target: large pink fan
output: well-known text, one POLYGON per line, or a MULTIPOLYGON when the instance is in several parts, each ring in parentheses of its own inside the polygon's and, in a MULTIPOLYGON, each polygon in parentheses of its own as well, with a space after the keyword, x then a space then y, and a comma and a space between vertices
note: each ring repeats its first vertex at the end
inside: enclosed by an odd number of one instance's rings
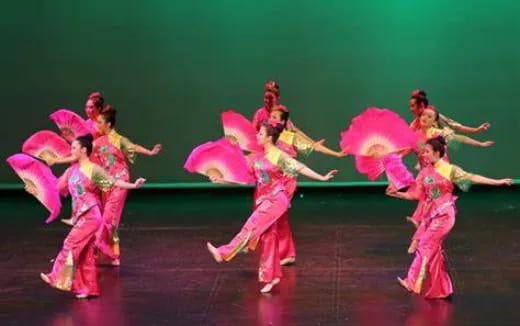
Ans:
POLYGON ((53 120, 64 135, 70 135, 74 138, 90 133, 92 133, 92 131, 83 119, 77 114, 69 110, 63 109, 59 109, 53 113, 49 116, 51 120, 53 120))
POLYGON ((249 172, 249 167, 246 159, 239 146, 226 138, 223 138, 215 142, 207 142, 197 147, 191 152, 184 166, 185 169, 192 173, 196 172, 205 175, 218 175, 226 181, 245 184, 251 184, 255 182, 254 178, 249 172))
POLYGON ((70 146, 62 137, 51 131, 44 130, 35 133, 27 139, 24 143, 22 147, 22 152, 35 156, 46 161, 47 162, 49 158, 57 158, 66 157, 70 155, 70 146))
POLYGON ((7 160, 8 164, 13 168, 16 173, 22 180, 25 183, 27 191, 34 195, 51 213, 49 217, 47 218, 46 223, 50 223, 59 215, 61 208, 61 203, 57 186, 57 179, 46 164, 31 156, 26 154, 17 154, 10 156, 7 160))
POLYGON ((222 122, 225 136, 229 138, 234 142, 238 143, 241 149, 252 152, 257 151, 261 149, 256 140, 256 131, 250 121, 240 114, 231 110, 222 112, 221 117, 222 122))
POLYGON ((405 149, 416 147, 416 136, 403 119, 396 113, 390 110, 371 107, 353 119, 351 124, 348 130, 341 133, 341 138, 340 145, 343 150, 356 155, 356 166, 359 172, 368 175, 370 180, 375 180, 384 170, 381 160, 382 157, 405 149))
POLYGON ((348 130, 341 133, 341 138, 340 145, 343 150, 347 150, 350 154, 369 156, 380 158, 391 153, 408 148, 413 148, 416 143, 416 139, 415 135, 404 120, 396 113, 390 110, 371 107, 353 119, 351 124, 348 130))

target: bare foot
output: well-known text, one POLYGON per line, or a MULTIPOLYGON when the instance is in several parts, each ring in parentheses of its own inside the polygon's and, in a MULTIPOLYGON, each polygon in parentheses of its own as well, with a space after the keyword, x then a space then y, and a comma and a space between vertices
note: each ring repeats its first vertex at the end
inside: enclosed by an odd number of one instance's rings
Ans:
POLYGON ((295 263, 295 257, 287 257, 289 258, 285 258, 280 261, 280 265, 282 266, 291 265, 295 263))
POLYGON ((415 227, 416 228, 418 228, 418 224, 415 220, 414 221, 412 217, 408 216, 406 218, 407 221, 412 223, 415 227))
POLYGON ((61 219, 61 222, 70 226, 74 226, 74 222, 73 219, 61 219))
POLYGON ((276 278, 271 281, 271 282, 266 284, 260 291, 262 293, 269 293, 273 288, 276 285, 280 282, 280 279, 278 278, 276 278))
POLYGON ((222 257, 216 248, 209 242, 206 243, 208 251, 212 254, 212 255, 216 262, 220 262, 219 263, 223 261, 222 257))
POLYGON ((50 280, 47 274, 43 273, 40 273, 40 278, 45 282, 48 284, 50 284, 50 280))
POLYGON ((397 279, 401 286, 403 286, 407 291, 411 292, 411 290, 409 289, 407 284, 405 280, 404 280, 399 277, 397 277, 397 279))
POLYGON ((410 254, 414 254, 418 247, 418 240, 412 240, 412 241, 407 251, 410 254))

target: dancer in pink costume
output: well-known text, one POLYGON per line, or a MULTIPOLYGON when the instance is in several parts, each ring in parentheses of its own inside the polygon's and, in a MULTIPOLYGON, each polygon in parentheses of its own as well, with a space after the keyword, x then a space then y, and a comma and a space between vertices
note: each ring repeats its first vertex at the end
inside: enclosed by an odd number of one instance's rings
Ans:
MULTIPOLYGON (((420 129, 420 118, 424 109, 429 106, 429 101, 427 95, 425 91, 420 89, 412 91, 412 93, 409 102, 410 111, 414 114, 414 119, 410 125, 410 127, 414 130, 420 129)), ((448 127, 458 132, 465 133, 477 133, 485 131, 490 127, 490 123, 488 122, 482 124, 478 127, 469 127, 461 124, 452 119, 445 116, 439 113, 439 118, 437 127, 441 128, 448 127)))
MULTIPOLYGON (((99 136, 94 142, 94 146, 92 156, 92 160, 107 170, 110 175, 119 180, 128 181, 130 178, 129 168, 127 162, 133 163, 137 153, 149 156, 156 156, 161 150, 162 146, 157 144, 150 150, 133 143, 126 138, 117 133, 114 128, 116 123, 116 111, 107 105, 97 117, 97 121, 96 128, 99 132, 99 136)), ((114 266, 119 266, 120 251, 119 242, 118 229, 128 190, 120 188, 114 188, 102 194, 103 214, 103 221, 97 237, 97 246, 100 251, 99 262, 104 263, 108 259, 110 264, 114 266)))
MULTIPOLYGON (((91 157, 92 161, 106 169, 114 178, 128 181, 130 177, 127 161, 133 163, 137 153, 152 156, 159 154, 162 148, 160 144, 155 145, 153 149, 149 150, 139 145, 134 144, 126 138, 118 134, 114 128, 116 119, 116 111, 109 105, 105 105, 102 112, 97 115, 96 129, 98 137, 95 139, 93 151, 91 157)), ((97 245, 99 250, 98 259, 99 263, 107 263, 114 266, 120 266, 120 241, 117 230, 119 226, 122 213, 126 199, 127 191, 124 189, 116 188, 102 194, 102 203, 103 223, 98 233, 97 245)), ((69 163, 75 160, 70 155, 69 157, 50 160, 47 162, 51 165, 58 163, 69 163)), ((74 225, 76 219, 72 218, 62 220, 65 224, 74 225)))
POLYGON ((101 93, 95 92, 90 94, 88 99, 85 105, 85 112, 88 118, 86 121, 87 126, 95 138, 97 138, 100 136, 99 132, 96 127, 97 121, 99 114, 103 111, 104 107, 104 98, 101 93))
MULTIPOLYGON (((278 106, 279 102, 280 92, 279 86, 275 81, 270 81, 265 84, 264 89, 264 106, 258 109, 255 113, 252 122, 254 129, 258 130, 263 121, 269 120, 271 112, 273 108, 278 106)), ((303 138, 310 142, 314 141, 309 137, 302 131, 295 126, 289 119, 287 122, 287 129, 294 132, 298 134, 303 138)))
MULTIPOLYGON (((284 183, 286 175, 302 174, 310 178, 321 181, 329 181, 338 171, 333 170, 324 175, 320 175, 289 156, 274 145, 283 129, 281 124, 272 125, 266 122, 261 125, 257 137, 258 144, 265 150, 251 155, 250 162, 257 184, 256 208, 246 222, 239 233, 227 244, 217 248, 208 242, 206 246, 217 262, 230 261, 240 252, 254 250, 260 241, 262 250, 258 278, 260 282, 266 283, 260 292, 265 293, 270 292, 275 285, 279 283, 282 273, 280 263, 279 250, 278 219, 288 210, 290 203, 290 196, 284 183)), ((227 183, 217 176, 211 176, 211 181, 215 183, 227 183)))
POLYGON ((70 143, 77 137, 89 132, 96 138, 99 136, 96 126, 97 117, 103 109, 104 105, 104 99, 100 92, 95 92, 90 94, 85 105, 85 112, 88 118, 87 120, 83 120, 78 114, 66 109, 61 109, 51 114, 50 118, 57 123, 60 128, 62 137, 70 143), (70 129, 72 123, 76 130, 70 129))
MULTIPOLYGON (((288 129, 287 124, 289 121, 289 112, 285 106, 281 105, 277 105, 271 110, 269 118, 269 123, 279 123, 283 125, 284 129, 275 145, 294 159, 298 154, 306 156, 311 154, 314 151, 320 152, 324 154, 340 158, 346 156, 346 153, 332 150, 323 145, 324 141, 312 142, 296 133, 288 129)), ((278 221, 278 227, 280 262, 281 265, 287 265, 295 263, 296 259, 296 249, 292 232, 289 222, 289 211, 288 209, 278 221)), ((291 201, 296 190, 297 184, 296 176, 285 176, 285 185, 289 200, 291 201)))
POLYGON ((443 242, 454 225, 456 212, 455 203, 456 198, 453 194, 454 184, 460 185, 469 182, 498 186, 513 184, 513 179, 491 179, 479 175, 467 173, 459 167, 448 163, 442 159, 445 153, 446 144, 444 138, 436 137, 427 141, 424 150, 423 157, 428 164, 422 169, 416 179, 416 186, 412 191, 404 192, 399 192, 391 188, 387 189, 387 194, 393 197, 410 200, 416 200, 423 198, 422 214, 423 218, 414 236, 418 240, 416 246, 410 246, 410 253, 415 252, 415 257, 405 279, 398 278, 399 283, 408 290, 429 299, 445 298, 453 294, 453 286, 446 269, 443 253, 443 242))
POLYGON ((58 182, 58 186, 62 195, 71 194, 73 206, 72 215, 77 221, 65 240, 62 248, 55 259, 51 274, 40 273, 41 278, 47 283, 60 290, 74 292, 77 298, 84 298, 100 295, 97 277, 94 251, 95 247, 95 235, 101 225, 102 219, 98 190, 107 191, 114 188, 125 189, 138 189, 146 180, 141 178, 132 183, 113 178, 102 168, 92 162, 88 158, 92 151, 92 135, 88 134, 77 138, 72 144, 71 152, 76 161, 72 166, 68 168, 58 182))
MULTIPOLYGON (((424 167, 429 164, 422 155, 425 144, 428 140, 438 136, 441 136, 450 143, 456 142, 479 147, 488 147, 493 145, 494 141, 486 141, 482 142, 466 136, 455 134, 454 131, 447 127, 440 129, 436 127, 440 118, 439 114, 434 107, 430 105, 423 110, 419 121, 420 127, 416 132, 418 142, 418 146, 414 150, 418 158, 419 165, 419 169, 424 167)), ((418 226, 422 218, 422 207, 424 203, 420 198, 417 208, 411 217, 407 217, 407 220, 411 222, 416 226, 418 226)), ((442 160, 449 162, 449 158, 447 152, 443 155, 442 160)))

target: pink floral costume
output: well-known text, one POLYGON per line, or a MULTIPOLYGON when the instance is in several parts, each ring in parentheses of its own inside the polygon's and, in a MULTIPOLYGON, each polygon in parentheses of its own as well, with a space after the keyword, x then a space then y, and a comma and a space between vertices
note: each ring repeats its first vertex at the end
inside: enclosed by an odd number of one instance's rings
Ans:
POLYGON ((234 258, 236 254, 242 251, 254 250, 260 241, 262 250, 258 278, 260 282, 269 282, 282 276, 280 262, 279 247, 278 222, 281 216, 288 210, 290 203, 290 195, 287 191, 284 182, 287 175, 295 175, 303 166, 298 162, 276 147, 272 147, 265 153, 255 153, 251 159, 252 169, 257 180, 256 191, 256 207, 238 234, 226 245, 220 246, 217 250, 224 260, 228 261, 234 258))
MULTIPOLYGON (((136 153, 135 145, 126 138, 118 134, 114 129, 109 134, 101 136, 94 141, 94 145, 93 152, 91 156, 92 160, 104 168, 113 178, 128 182, 130 179, 130 175, 127 160, 133 164, 136 153)), ((128 190, 117 187, 103 193, 102 197, 103 213, 103 220, 97 238, 97 246, 101 253, 113 260, 120 258, 120 248, 119 244, 120 240, 117 232, 127 195, 128 190)))
POLYGON ((440 159, 435 165, 430 165, 422 169, 416 179, 417 186, 412 191, 419 195, 422 201, 419 213, 422 217, 421 222, 414 236, 419 241, 415 256, 405 281, 409 290, 428 298, 447 298, 453 291, 453 287, 445 266, 445 260, 443 254, 443 241, 454 226, 456 210, 455 205, 456 196, 453 195, 454 183, 462 187, 467 186, 471 175, 460 168, 440 159))
POLYGON ((66 195, 67 187, 72 199, 72 218, 77 221, 64 241, 63 246, 56 258, 51 272, 48 276, 50 281, 50 285, 61 290, 91 296, 100 295, 96 273, 95 254, 95 236, 101 224, 102 218, 99 197, 99 189, 107 191, 113 187, 114 179, 100 167, 90 162, 83 165, 77 163, 68 168, 58 182, 61 194, 66 195))

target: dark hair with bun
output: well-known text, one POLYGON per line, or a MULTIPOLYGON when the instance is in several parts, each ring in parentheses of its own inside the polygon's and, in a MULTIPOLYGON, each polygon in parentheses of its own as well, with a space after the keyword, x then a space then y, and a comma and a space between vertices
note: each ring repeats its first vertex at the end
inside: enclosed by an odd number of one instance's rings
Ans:
POLYGON ((427 98, 427 94, 424 90, 420 89, 416 89, 412 91, 411 96, 412 97, 420 97, 418 96, 422 97, 427 98))
POLYGON ((112 128, 115 126, 116 122, 116 114, 117 112, 111 105, 107 104, 100 113, 100 114, 107 123, 110 123, 112 128))
POLYGON ((267 135, 268 136, 272 137, 272 143, 276 143, 280 135, 283 131, 285 129, 283 124, 279 123, 274 124, 270 124, 268 121, 264 121, 263 123, 262 121, 261 127, 265 127, 267 135))
POLYGON ((94 92, 90 94, 88 99, 92 101, 94 106, 101 111, 103 111, 102 110, 104 106, 104 98, 100 92, 94 92))
POLYGON ((430 145, 432 148, 434 152, 438 152, 439 153, 441 158, 445 155, 446 151, 446 147, 447 143, 443 136, 438 136, 427 140, 426 144, 430 145))
POLYGON ((410 99, 414 99, 417 105, 418 105, 422 107, 426 107, 429 105, 429 101, 426 96, 418 95, 416 96, 412 95, 410 99))
POLYGON ((281 118, 281 119, 283 122, 282 124, 285 130, 287 128, 287 124, 289 120, 289 116, 290 116, 289 112, 285 106, 279 105, 277 106, 276 106, 271 110, 280 112, 281 118))
POLYGON ((87 150, 87 155, 89 155, 90 156, 92 152, 93 146, 92 141, 93 143, 94 138, 92 134, 86 134, 76 138, 76 142, 77 140, 81 147, 82 148, 86 148, 87 150))
POLYGON ((278 97, 280 96, 280 92, 279 85, 274 81, 268 81, 264 86, 264 91, 272 92, 273 93, 278 97))

